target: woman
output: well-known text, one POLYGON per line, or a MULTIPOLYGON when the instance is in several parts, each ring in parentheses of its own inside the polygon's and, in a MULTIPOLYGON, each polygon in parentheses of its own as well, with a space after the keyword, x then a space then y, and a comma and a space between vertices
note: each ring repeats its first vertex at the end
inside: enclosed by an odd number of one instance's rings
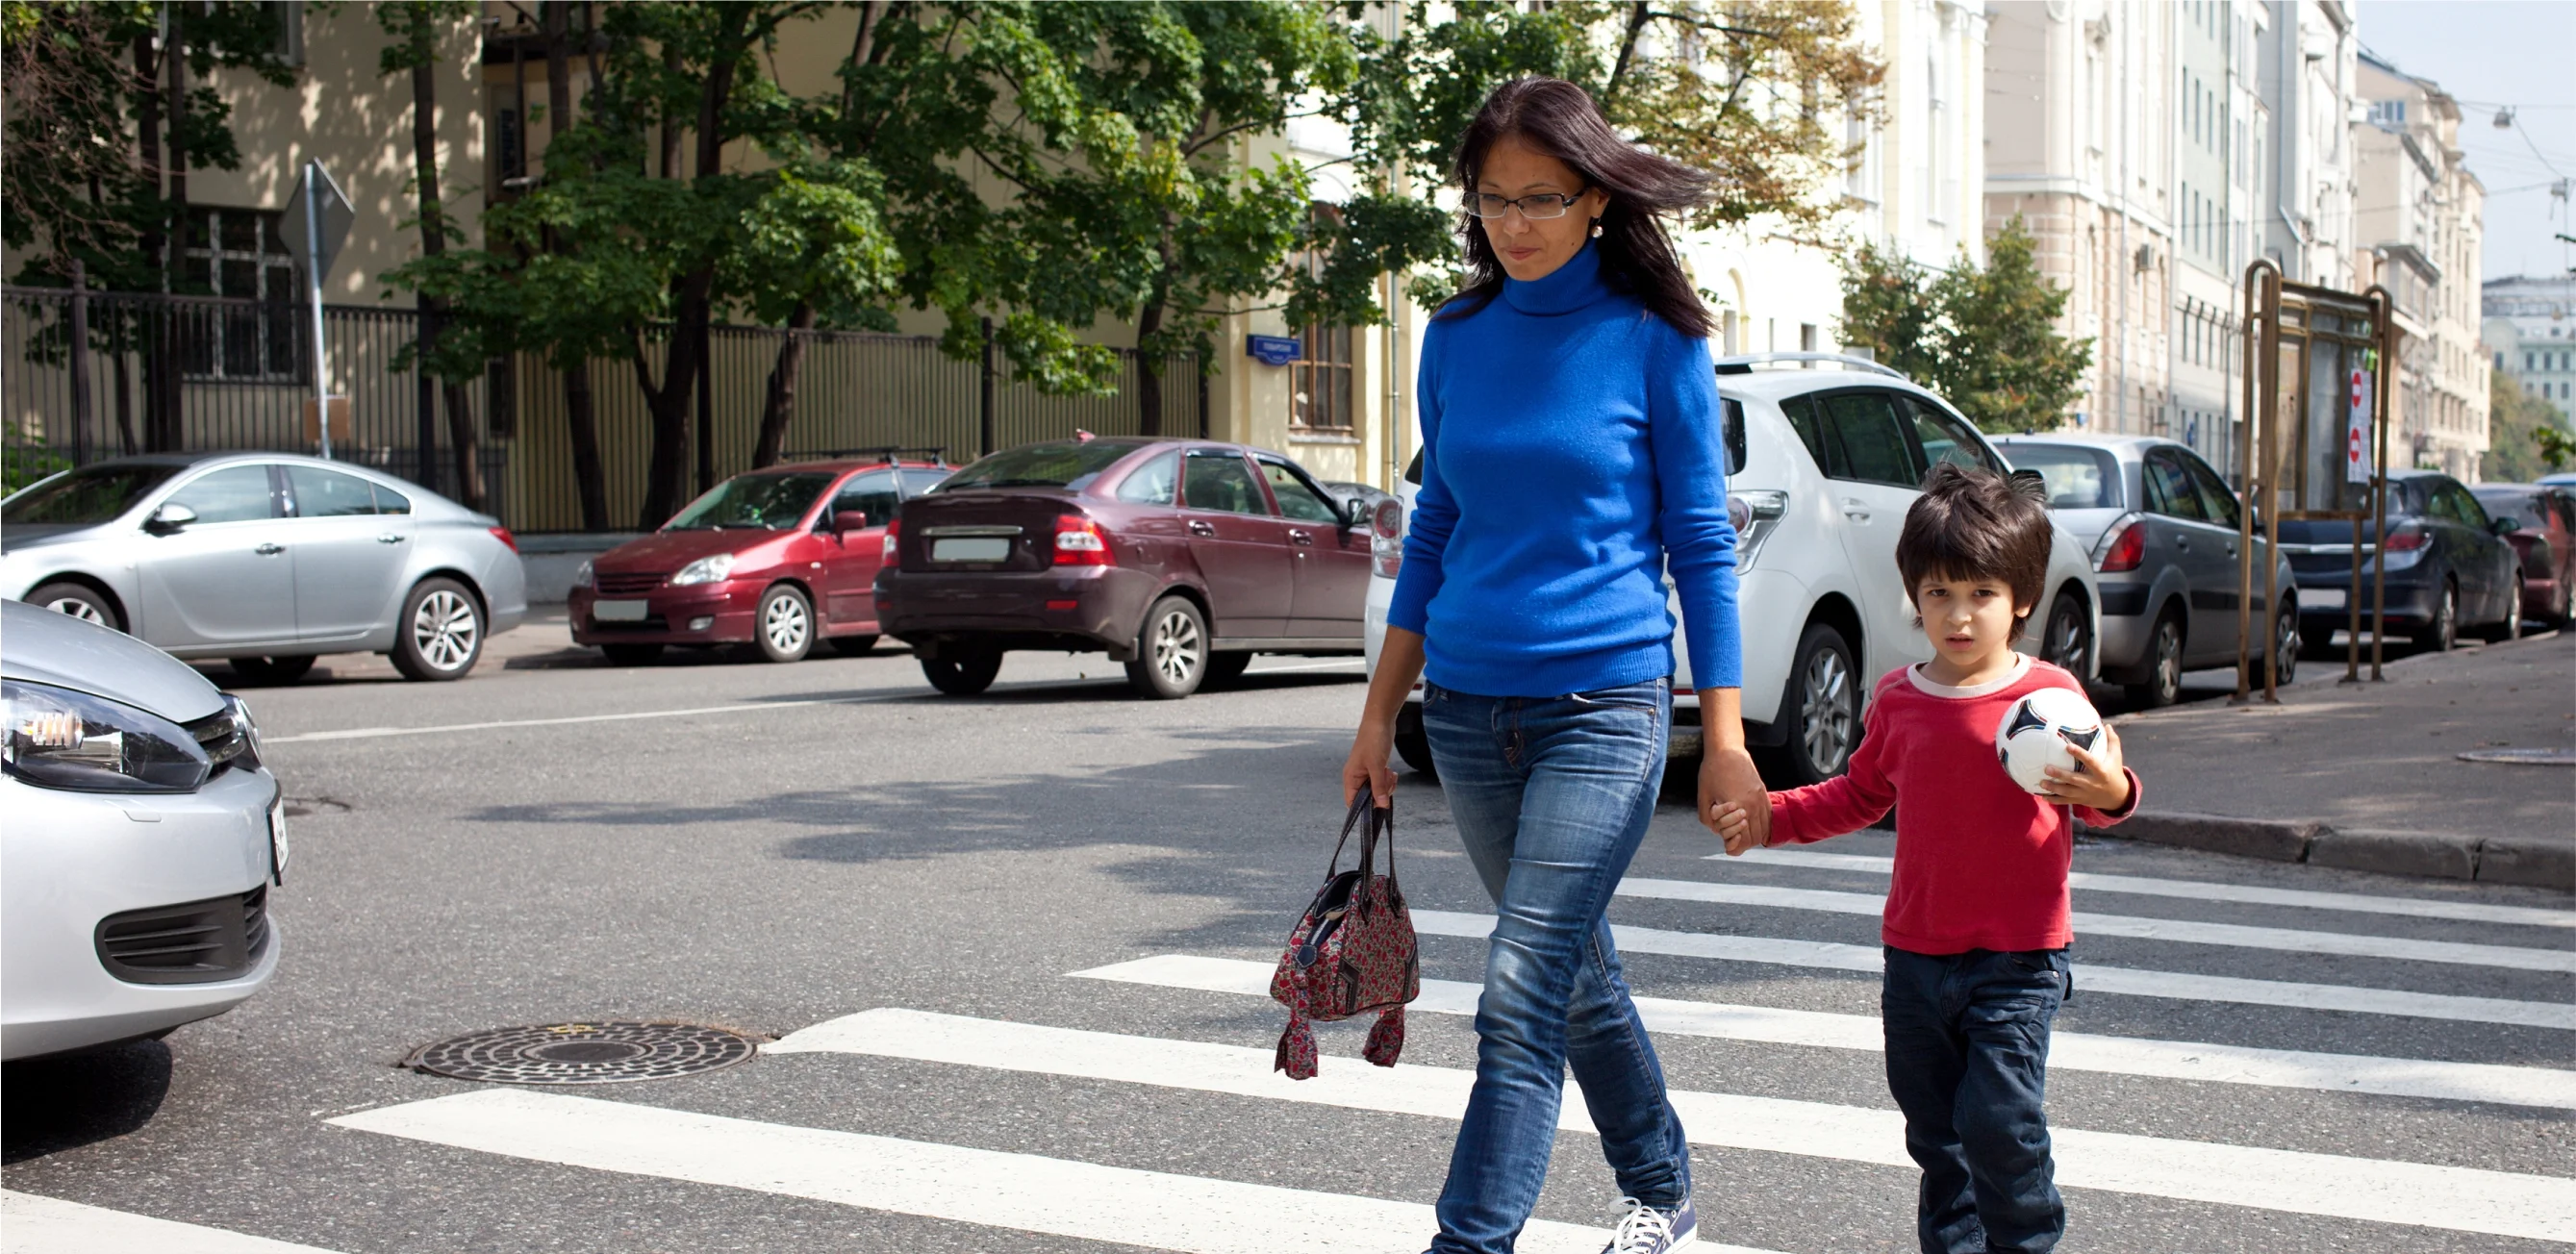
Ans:
POLYGON ((1529 1216, 1546 1174, 1567 1066, 1574 1070, 1629 1208, 1611 1248, 1619 1254, 1662 1254, 1694 1239, 1687 1140, 1666 1095, 1656 1056, 1624 983, 1604 912, 1653 814, 1666 756, 1673 662, 1664 574, 1678 587, 1707 746, 1699 782, 1702 823, 1726 800, 1767 819, 1767 798, 1742 743, 1733 530, 1726 515, 1717 391, 1705 340, 1712 326, 1658 218, 1699 202, 1710 179, 1620 140, 1582 89, 1556 79, 1519 78, 1488 96, 1458 150, 1470 285, 1428 324, 1418 372, 1424 474, 1379 663, 1344 775, 1346 803, 1363 786, 1387 804, 1394 719, 1419 675, 1427 738, 1464 844, 1498 910, 1477 1018, 1478 1072, 1439 1206, 1434 1254, 1504 1254, 1529 1216))

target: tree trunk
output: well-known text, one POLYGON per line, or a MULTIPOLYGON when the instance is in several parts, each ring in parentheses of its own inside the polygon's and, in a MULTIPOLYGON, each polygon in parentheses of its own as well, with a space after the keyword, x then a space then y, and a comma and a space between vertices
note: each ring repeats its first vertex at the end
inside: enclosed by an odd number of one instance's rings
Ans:
POLYGON ((799 302, 788 319, 786 333, 770 375, 752 465, 756 469, 776 464, 783 455, 783 448, 792 419, 796 388, 809 333, 816 321, 816 311, 811 301, 799 302))
MULTIPOLYGON (((576 358, 559 368, 563 378, 566 416, 584 530, 597 533, 611 529, 587 358, 576 358)), ((563 134, 571 119, 569 37, 567 0, 548 0, 540 5, 546 38, 549 162, 553 142, 563 134)), ((549 228, 546 247, 554 251, 558 246, 549 228)))
POLYGON ((587 359, 577 359, 561 369, 565 399, 565 408, 577 489, 581 504, 584 531, 605 532, 611 528, 587 359))
MULTIPOLYGON (((183 23, 184 6, 174 5, 165 8, 168 28, 161 59, 165 73, 168 138, 166 154, 168 217, 170 230, 164 254, 166 291, 184 290, 189 229, 189 209, 185 144, 187 75, 183 23)), ((159 392, 147 433, 147 446, 153 451, 177 450, 183 445, 181 368, 182 344, 189 328, 175 315, 161 341, 157 377, 159 392)))
MULTIPOLYGON (((140 302, 119 313, 120 329, 130 314, 136 330, 140 372, 142 446, 157 448, 163 424, 159 416, 165 395, 163 379, 173 364, 169 346, 174 323, 170 315, 140 302)), ((137 35, 133 49, 139 162, 153 198, 160 198, 164 189, 160 107, 161 103, 153 35, 137 35)), ((156 212, 147 219, 138 241, 144 271, 161 273, 165 283, 168 270, 166 220, 156 212)), ((127 455, 137 451, 123 369, 120 364, 118 401, 121 430, 127 455)))
MULTIPOLYGON (((413 97, 413 136, 423 255, 436 258, 444 252, 443 208, 436 157, 436 84, 434 63, 423 58, 411 70, 413 97)), ((457 500, 468 509, 484 509, 484 486, 481 480, 478 438, 467 389, 457 380, 442 379, 441 391, 456 462, 457 500)), ((423 316, 429 318, 432 348, 445 331, 447 304, 443 298, 426 298, 423 316)))
POLYGON ((1136 389, 1139 406, 1139 433, 1147 438, 1161 435, 1162 394, 1162 377, 1149 360, 1144 348, 1160 328, 1163 318, 1163 303, 1159 290, 1141 312, 1138 323, 1138 351, 1134 363, 1137 379, 1136 389))
MULTIPOLYGON (((152 36, 145 34, 137 36, 133 48, 136 88, 138 155, 143 178, 149 182, 152 195, 158 198, 163 188, 160 111, 160 97, 152 88, 158 76, 153 57, 152 36)), ((158 267, 164 264, 162 254, 165 239, 158 216, 147 219, 137 243, 147 266, 158 267)))
MULTIPOLYGON (((713 264, 711 260, 682 276, 673 287, 676 322, 668 343, 660 387, 646 386, 653 427, 649 488, 643 511, 647 527, 657 527, 685 503, 689 447, 689 412, 700 371, 707 366, 702 354, 712 313, 713 264)), ((719 174, 723 141, 722 108, 728 99, 749 15, 749 6, 735 5, 718 10, 719 26, 702 88, 696 134, 695 177, 701 181, 719 174)), ((636 340, 638 380, 647 374, 641 337, 636 340)))

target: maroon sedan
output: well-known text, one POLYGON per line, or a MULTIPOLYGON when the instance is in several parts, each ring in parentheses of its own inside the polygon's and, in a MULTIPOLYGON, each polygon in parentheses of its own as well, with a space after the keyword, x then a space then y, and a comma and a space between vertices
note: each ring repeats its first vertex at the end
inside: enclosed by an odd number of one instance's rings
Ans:
POLYGON ((2563 488, 2543 485, 2490 483, 2474 486, 2471 491, 2492 518, 2512 518, 2518 526, 2504 536, 2515 550, 2521 565, 2521 616, 2554 627, 2564 627, 2569 621, 2571 592, 2576 589, 2576 498, 2563 488))
POLYGON ((668 646, 754 645, 768 661, 789 662, 803 658, 820 638, 845 655, 868 652, 880 636, 871 590, 885 551, 884 533, 904 499, 925 493, 951 473, 948 467, 902 461, 824 461, 783 465, 734 476, 688 505, 659 531, 611 550, 581 567, 567 605, 576 644, 599 646, 614 665, 648 664, 668 646))
POLYGON ((1177 698, 1240 674, 1254 653, 1360 654, 1371 551, 1363 501, 1326 489, 1287 457, 1266 450, 1204 441, 1085 437, 1016 448, 979 460, 907 505, 885 544, 890 558, 875 587, 882 629, 913 646, 931 683, 945 693, 972 694, 990 686, 1008 649, 1104 652, 1125 664, 1132 685, 1146 697, 1177 698))

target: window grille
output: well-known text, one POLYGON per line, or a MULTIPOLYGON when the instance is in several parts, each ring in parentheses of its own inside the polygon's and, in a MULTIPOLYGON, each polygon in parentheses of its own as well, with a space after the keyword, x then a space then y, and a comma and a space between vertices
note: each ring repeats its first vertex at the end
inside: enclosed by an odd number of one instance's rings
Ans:
POLYGON ((280 235, 281 212, 224 208, 193 209, 188 220, 183 275, 187 291, 256 303, 207 307, 185 319, 181 342, 183 375, 200 380, 291 381, 300 377, 300 332, 295 315, 302 290, 293 257, 280 235))

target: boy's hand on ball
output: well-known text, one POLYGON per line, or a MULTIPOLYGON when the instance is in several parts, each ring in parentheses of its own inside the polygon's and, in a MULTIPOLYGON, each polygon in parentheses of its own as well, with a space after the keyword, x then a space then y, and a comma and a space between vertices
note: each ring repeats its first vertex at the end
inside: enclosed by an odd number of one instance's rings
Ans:
POLYGON ((2067 751, 2076 761, 2078 769, 2072 772, 2053 766, 2046 768, 2041 793, 2055 803, 2084 806, 2105 812, 2117 811, 2129 801, 2129 786, 2116 732, 2106 726, 2098 752, 2068 743, 2067 751))

